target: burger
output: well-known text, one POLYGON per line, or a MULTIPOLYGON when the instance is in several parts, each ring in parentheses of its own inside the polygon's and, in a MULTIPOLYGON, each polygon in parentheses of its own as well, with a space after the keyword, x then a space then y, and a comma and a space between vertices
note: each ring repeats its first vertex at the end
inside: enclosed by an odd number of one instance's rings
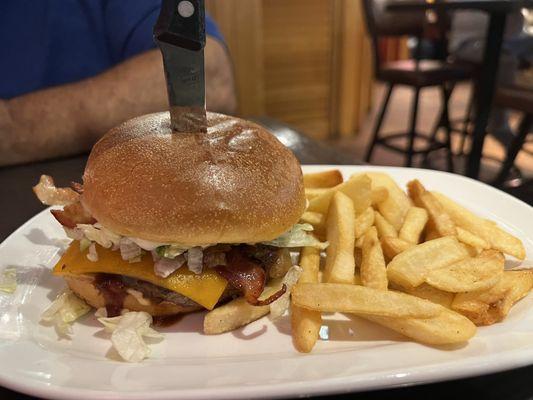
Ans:
POLYGON ((117 316, 123 310, 144 311, 154 316, 168 316, 203 309, 211 309, 233 298, 242 296, 252 305, 267 305, 283 294, 284 287, 268 298, 260 298, 268 279, 282 277, 292 264, 288 249, 319 243, 308 231, 309 227, 298 222, 306 206, 301 169, 296 157, 264 128, 251 122, 221 114, 207 113, 208 133, 177 133, 172 131, 168 111, 134 118, 112 129, 96 143, 90 154, 81 183, 73 183, 70 188, 56 188, 51 177, 43 176, 34 191, 44 204, 59 206, 50 211, 73 240, 54 268, 53 273, 64 278, 73 293, 95 308, 106 308, 108 316, 117 316))

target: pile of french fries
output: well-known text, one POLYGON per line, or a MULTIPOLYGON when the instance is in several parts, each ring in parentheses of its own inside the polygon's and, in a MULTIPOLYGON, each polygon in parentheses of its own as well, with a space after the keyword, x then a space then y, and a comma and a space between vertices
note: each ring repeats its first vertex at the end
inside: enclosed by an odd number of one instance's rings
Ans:
MULTIPOLYGON (((297 351, 310 352, 319 338, 323 313, 335 312, 352 314, 396 331, 418 342, 434 345, 454 344, 468 341, 476 332, 476 326, 492 324, 503 320, 516 302, 526 296, 533 286, 533 271, 526 269, 505 270, 505 255, 524 261, 526 254, 521 241, 489 220, 481 218, 442 194, 428 191, 418 180, 409 181, 406 193, 386 173, 370 172, 353 175, 346 182, 338 169, 303 175, 308 206, 300 221, 313 225, 315 235, 321 240, 327 240, 329 245, 324 253, 312 247, 302 248, 299 255, 302 272, 296 285, 292 286, 290 307, 293 343, 297 351)), ((255 307, 239 298, 208 313, 203 327, 206 334, 222 333, 244 325, 269 313, 269 306, 255 307)), ((280 279, 272 281, 265 290, 264 297, 282 287, 280 279)))

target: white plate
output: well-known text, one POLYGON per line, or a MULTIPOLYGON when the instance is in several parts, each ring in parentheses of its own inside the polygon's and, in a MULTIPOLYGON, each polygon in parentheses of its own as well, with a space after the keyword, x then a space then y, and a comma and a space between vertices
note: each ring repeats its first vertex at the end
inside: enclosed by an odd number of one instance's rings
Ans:
MULTIPOLYGON (((360 320, 328 321, 331 340, 319 342, 311 354, 302 356, 293 349, 287 319, 275 324, 264 318, 238 331, 217 336, 201 335, 202 313, 189 315, 173 326, 163 329, 167 340, 152 346, 154 356, 138 365, 111 360, 110 341, 91 314, 75 324, 73 341, 58 341, 53 329, 39 324, 39 316, 63 286, 62 279, 51 276, 49 270, 57 259, 63 232, 47 210, 30 219, 0 246, 0 269, 6 266, 17 266, 20 284, 14 295, 0 295, 0 385, 38 396, 68 399, 167 399, 190 398, 202 399, 298 396, 363 390, 429 382, 482 374, 522 366, 533 362, 533 296, 529 296, 516 305, 504 323, 478 329, 478 335, 466 345, 447 349, 438 349, 410 342, 390 331, 360 320)), ((345 176, 369 169, 389 172, 401 186, 414 177, 419 178, 428 188, 442 191, 483 216, 493 219, 523 240, 530 257, 533 253, 533 208, 520 201, 481 183, 456 175, 426 170, 377 167, 339 167, 345 176)), ((328 167, 310 166, 306 171, 323 169, 328 167)))

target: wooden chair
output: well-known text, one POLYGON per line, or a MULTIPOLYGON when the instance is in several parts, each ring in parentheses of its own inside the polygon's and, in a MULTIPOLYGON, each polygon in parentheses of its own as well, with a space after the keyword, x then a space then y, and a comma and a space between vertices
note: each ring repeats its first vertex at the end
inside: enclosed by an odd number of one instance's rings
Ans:
POLYGON ((503 87, 498 88, 495 98, 495 104, 504 108, 513 109, 524 113, 519 125, 518 131, 507 151, 506 157, 498 174, 493 183, 496 186, 502 186, 507 178, 511 169, 513 168, 515 159, 526 141, 528 135, 533 127, 533 89, 517 86, 503 87))
POLYGON ((460 65, 455 65, 442 60, 419 60, 420 45, 426 24, 425 13, 391 13, 386 11, 387 0, 363 0, 366 24, 373 43, 375 75, 377 80, 387 83, 387 90, 374 129, 372 138, 366 154, 365 161, 370 162, 375 146, 380 145, 397 152, 405 154, 405 166, 412 166, 414 154, 422 154, 426 157, 430 152, 440 149, 445 148, 447 152, 447 167, 448 171, 453 171, 453 156, 451 148, 451 132, 448 109, 449 100, 455 83, 470 78, 470 70, 460 65), (408 132, 397 133, 384 136, 380 136, 380 132, 392 92, 397 85, 404 85, 413 88, 414 94, 412 102, 408 132), (445 128, 446 138, 444 142, 439 141, 436 134, 429 136, 418 133, 416 127, 420 93, 422 88, 439 86, 442 104, 442 111, 436 129, 445 128), (419 45, 414 54, 414 59, 384 63, 380 61, 379 46, 379 38, 387 36, 414 36, 418 38, 419 45), (409 140, 407 146, 392 143, 397 139, 405 137, 409 140), (424 146, 420 149, 415 149, 415 139, 424 142, 424 146))

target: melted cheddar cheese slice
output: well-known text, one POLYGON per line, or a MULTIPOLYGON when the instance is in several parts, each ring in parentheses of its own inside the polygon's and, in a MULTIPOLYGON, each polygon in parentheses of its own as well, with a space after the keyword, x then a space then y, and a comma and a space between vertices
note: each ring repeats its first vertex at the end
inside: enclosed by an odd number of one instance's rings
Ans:
POLYGON ((152 283, 183 295, 189 298, 208 309, 212 309, 217 303, 227 286, 227 281, 211 269, 207 269, 201 274, 194 274, 185 265, 166 278, 161 278, 154 274, 154 263, 151 254, 144 254, 140 262, 130 263, 122 259, 119 251, 113 251, 97 245, 98 261, 93 262, 86 258, 88 250, 80 251, 79 241, 74 241, 54 267, 53 272, 56 275, 72 274, 105 273, 123 275, 152 283))

